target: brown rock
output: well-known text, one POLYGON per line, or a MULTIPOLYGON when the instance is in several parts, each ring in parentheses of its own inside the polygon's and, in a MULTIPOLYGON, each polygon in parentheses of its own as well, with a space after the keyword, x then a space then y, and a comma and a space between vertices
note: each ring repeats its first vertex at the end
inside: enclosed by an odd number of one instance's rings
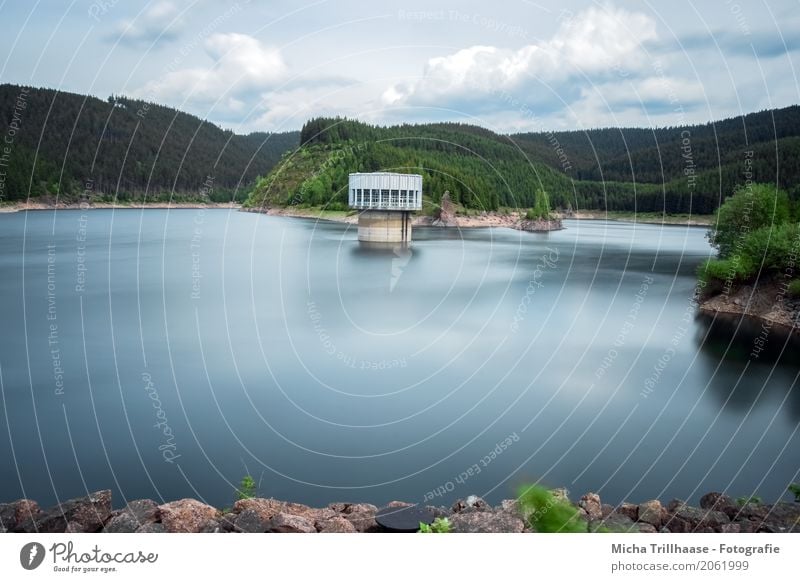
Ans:
POLYGON ((315 525, 317 530, 321 533, 355 533, 357 531, 351 522, 341 517, 334 517, 334 518, 318 522, 315 525))
POLYGON ((270 521, 268 528, 269 531, 277 533, 316 533, 316 529, 313 522, 306 518, 286 513, 277 513, 270 521))
POLYGON ((460 499, 455 502, 451 508, 453 513, 459 513, 465 511, 491 511, 491 506, 478 496, 471 495, 464 499, 460 499))
POLYGON ((150 523, 142 526, 136 530, 136 533, 166 533, 167 531, 162 523, 150 523))
MULTIPOLYGON (((28 533, 58 533, 65 532, 69 524, 73 531, 88 532, 96 532, 101 530, 105 521, 111 516, 111 490, 103 490, 84 497, 72 499, 51 508, 44 512, 34 513, 32 518, 28 518, 18 524, 16 529, 28 533)), ((22 514, 30 514, 33 508, 27 501, 23 506, 22 514)))
POLYGON ((597 520, 602 518, 602 512, 601 501, 599 495, 595 493, 587 493, 580 498, 577 505, 586 512, 587 517, 592 521, 597 520))
POLYGON ((520 510, 519 504, 517 499, 505 499, 507 500, 502 500, 500 505, 497 509, 501 511, 504 511, 513 515, 520 515, 521 511, 520 510))
POLYGON ((412 503, 401 501, 391 501, 385 506, 388 508, 401 508, 414 506, 414 504, 412 503))
POLYGON ((182 499, 159 506, 159 510, 161 515, 161 520, 167 532, 174 533, 194 533, 199 532, 201 527, 207 520, 215 518, 218 512, 215 508, 193 499, 182 499))
POLYGON ((14 508, 14 519, 17 525, 27 520, 32 519, 41 513, 41 509, 36 501, 26 499, 22 499, 17 501, 13 504, 14 508))
POLYGON ((378 531, 379 527, 375 519, 375 512, 362 512, 346 514, 345 517, 353 526, 358 532, 378 531))
POLYGON ((639 533, 656 533, 659 531, 652 524, 646 523, 641 522, 641 523, 636 524, 639 533))
POLYGON ((246 510, 251 509, 257 512, 263 521, 268 521, 283 510, 283 503, 273 499, 252 498, 250 499, 237 500, 234 504, 233 509, 233 513, 240 513, 246 510))
POLYGON ((731 497, 721 493, 715 492, 710 492, 702 497, 700 500, 700 507, 703 509, 720 511, 726 514, 729 518, 733 519, 739 511, 739 508, 731 497))
POLYGON ((624 502, 615 509, 615 513, 627 516, 634 521, 638 521, 638 516, 639 506, 631 503, 624 502))
POLYGON ((343 512, 343 513, 347 514, 351 514, 370 513, 375 514, 378 510, 376 506, 371 504, 361 503, 354 504, 347 504, 343 512))
POLYGON ((638 521, 650 524, 656 528, 662 527, 662 506, 659 500, 652 500, 643 503, 638 506, 638 521))
POLYGON ((521 533, 524 528, 524 523, 521 519, 506 512, 480 511, 473 511, 471 512, 459 512, 449 518, 453 533, 521 533))
POLYGON ((592 522, 589 526, 589 531, 606 531, 614 533, 631 532, 635 532, 640 531, 639 526, 642 524, 636 524, 629 517, 617 513, 613 513, 607 518, 592 522))
POLYGON ((234 531, 241 533, 262 533, 266 531, 270 523, 264 521, 256 510, 252 509, 248 509, 239 514, 234 523, 234 531))
POLYGON ((147 499, 142 500, 135 500, 128 503, 124 509, 113 513, 113 515, 105 524, 103 531, 107 533, 130 533, 134 532, 143 525, 149 523, 153 523, 159 520, 160 516, 158 506, 154 501, 147 499))

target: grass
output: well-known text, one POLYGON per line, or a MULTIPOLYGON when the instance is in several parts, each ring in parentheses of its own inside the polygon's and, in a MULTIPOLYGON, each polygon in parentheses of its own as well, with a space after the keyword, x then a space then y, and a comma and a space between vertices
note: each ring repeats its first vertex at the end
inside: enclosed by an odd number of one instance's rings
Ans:
POLYGON ((567 500, 556 497, 553 492, 544 487, 536 485, 528 485, 520 488, 518 496, 519 504, 526 521, 535 531, 543 533, 587 533, 587 524, 580 516, 580 511, 567 500))
POLYGON ((257 485, 253 477, 249 475, 245 475, 241 481, 239 487, 236 491, 236 500, 250 499, 255 497, 257 493, 257 485))

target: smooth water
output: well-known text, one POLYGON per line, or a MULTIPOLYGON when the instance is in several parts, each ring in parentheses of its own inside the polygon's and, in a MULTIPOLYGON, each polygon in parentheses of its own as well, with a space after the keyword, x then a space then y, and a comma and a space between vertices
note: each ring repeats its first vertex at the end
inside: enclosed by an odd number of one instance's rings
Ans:
MULTIPOLYGON (((787 348, 778 362, 751 358, 749 340, 733 342, 693 316, 694 267, 711 252, 702 229, 569 220, 564 231, 538 235, 505 229, 443 230, 416 228, 411 252, 361 248, 354 226, 220 210, 81 210, 0 215, 0 368, 3 413, 0 417, 0 501, 26 496, 46 503, 112 487, 117 506, 126 499, 198 497, 218 506, 231 504, 234 485, 247 473, 257 477, 262 495, 321 505, 337 500, 447 502, 474 492, 495 502, 511 495, 518 484, 535 480, 579 494, 597 490, 606 502, 680 497, 694 500, 711 489, 775 500, 800 469, 798 357, 787 348)), ((780 352, 785 340, 774 329, 767 340, 780 352)))

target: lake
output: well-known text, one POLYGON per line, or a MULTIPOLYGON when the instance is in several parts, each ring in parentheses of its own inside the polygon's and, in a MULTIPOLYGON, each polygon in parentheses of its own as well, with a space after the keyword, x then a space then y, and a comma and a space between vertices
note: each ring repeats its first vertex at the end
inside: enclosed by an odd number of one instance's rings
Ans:
POLYGON ((383 504, 393 499, 442 504, 475 493, 495 503, 512 495, 519 484, 534 481, 569 489, 573 497, 597 490, 605 502, 694 499, 711 490, 777 499, 800 470, 800 361, 775 328, 769 336, 772 353, 750 358, 752 338, 736 338, 694 315, 694 269, 711 251, 702 228, 566 220, 566 230, 539 235, 506 229, 415 229, 412 251, 360 247, 353 225, 210 209, 43 211, 0 215, 0 375, 3 413, 0 417, 0 501, 29 497, 46 504, 106 488, 114 490, 115 506, 131 499, 196 497, 219 507, 232 504, 234 486, 247 473, 257 478, 260 495, 317 505, 345 499, 383 504))

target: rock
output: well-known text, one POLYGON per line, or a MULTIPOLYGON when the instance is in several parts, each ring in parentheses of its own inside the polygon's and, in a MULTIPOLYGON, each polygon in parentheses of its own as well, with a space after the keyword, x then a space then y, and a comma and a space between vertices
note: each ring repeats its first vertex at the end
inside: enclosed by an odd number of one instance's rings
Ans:
POLYGON ((639 526, 642 524, 636 524, 629 517, 617 513, 613 513, 607 518, 591 522, 589 525, 588 530, 593 532, 598 531, 608 531, 613 533, 632 532, 636 532, 640 531, 639 526))
POLYGON ((159 523, 149 523, 142 526, 136 530, 136 533, 166 533, 167 531, 163 524, 159 523))
POLYGON ((636 524, 639 533, 658 533, 658 529, 649 523, 645 523, 641 522, 636 524))
POLYGON ((340 502, 329 503, 328 508, 329 508, 338 513, 343 513, 346 508, 351 504, 348 504, 350 503, 340 502))
POLYGON ((384 507, 391 508, 402 508, 414 506, 414 504, 412 503, 400 501, 391 501, 384 507))
POLYGON ((683 505, 678 507, 664 525, 670 531, 676 533, 684 533, 701 531, 706 528, 712 528, 713 531, 720 531, 721 526, 730 522, 727 515, 718 511, 700 509, 686 505, 683 505))
POLYGON ((524 528, 524 523, 521 519, 512 515, 507 512, 473 511, 474 512, 459 512, 449 518, 453 533, 521 533, 524 528))
POLYGON ((519 503, 517 499, 505 499, 507 500, 502 500, 500 505, 497 509, 501 511, 504 511, 513 515, 520 515, 520 510, 519 503))
POLYGON ((770 511, 761 519, 751 519, 757 527, 757 531, 773 533, 793 533, 800 532, 800 504, 794 503, 779 502, 770 507, 770 511))
POLYGON ((233 513, 226 513, 221 515, 218 519, 219 525, 221 530, 227 532, 231 532, 235 531, 235 521, 238 517, 238 515, 233 513))
POLYGON ((638 516, 639 506, 631 503, 624 502, 615 509, 615 513, 627 516, 633 521, 638 521, 638 516))
POLYGON ((347 504, 345 509, 344 509, 343 513, 348 514, 373 513, 372 514, 376 513, 378 509, 375 505, 363 503, 359 503, 355 504, 347 504))
POLYGON ((316 533, 316 529, 313 522, 306 518, 286 513, 277 513, 270 521, 268 525, 268 530, 277 533, 316 533))
POLYGON ((739 508, 731 497, 721 493, 715 492, 710 492, 702 497, 700 500, 700 507, 703 509, 720 511, 726 514, 729 518, 733 519, 739 511, 739 508))
POLYGON ((32 519, 41 513, 41 509, 38 504, 38 503, 32 500, 22 499, 17 501, 13 504, 14 508, 14 518, 17 525, 27 520, 32 519))
POLYGON ((471 495, 464 499, 460 499, 455 502, 451 508, 453 513, 458 513, 469 510, 476 511, 488 511, 492 508, 481 498, 475 495, 471 495))
MULTIPOLYGON (((103 490, 84 497, 72 499, 51 508, 44 512, 34 513, 32 518, 19 522, 16 529, 28 533, 59 533, 66 532, 69 525, 71 532, 96 532, 101 530, 105 521, 111 516, 111 490, 103 490)), ((23 514, 31 512, 33 507, 29 502, 23 508, 23 514)))
POLYGON ((255 510, 266 523, 273 517, 282 511, 283 507, 282 503, 274 499, 253 498, 249 499, 238 500, 234 503, 233 512, 237 514, 249 509, 255 510))
POLYGON ((613 506, 609 504, 602 504, 601 506, 601 510, 602 516, 603 518, 607 517, 613 513, 614 511, 614 506, 613 506))
POLYGON ((234 523, 234 531, 241 533, 262 533, 266 531, 269 525, 269 522, 265 522, 257 511, 253 509, 248 509, 239 514, 234 523))
POLYGON ((639 505, 637 513, 638 517, 638 521, 650 524, 656 528, 659 528, 662 524, 662 506, 659 500, 650 500, 639 505))
POLYGON ((15 505, 10 503, 2 503, 0 506, 0 528, 7 530, 12 530, 16 526, 15 505))
POLYGON ((198 533, 203 523, 210 519, 215 518, 218 512, 215 508, 193 499, 182 499, 159 506, 162 523, 167 532, 174 533, 198 533))
POLYGON ((580 498, 577 505, 586 512, 587 517, 591 521, 602 519, 602 514, 601 501, 599 495, 595 493, 587 493, 580 498))
POLYGON ((379 527, 375 519, 375 512, 370 511, 368 512, 362 512, 346 514, 345 517, 353 526, 358 532, 364 532, 379 531, 379 527))
POLYGON ((741 525, 738 523, 727 523, 729 524, 723 524, 720 528, 721 533, 741 533, 741 525))
POLYGON ((143 524, 139 521, 130 513, 122 511, 110 519, 106 524, 103 530, 104 533, 132 533, 137 531, 143 524))
POLYGON ((134 500, 128 503, 124 509, 113 514, 110 520, 106 522, 103 531, 107 533, 130 533, 134 532, 144 524, 157 522, 160 517, 158 506, 154 501, 147 499, 141 500, 134 500))
POLYGON ((210 519, 201 524, 199 529, 199 533, 229 533, 226 531, 221 529, 220 522, 216 519, 210 519))
POLYGON ((669 513, 673 513, 679 508, 686 505, 685 501, 678 499, 673 499, 667 504, 666 508, 669 513))
POLYGON ((317 522, 315 525, 317 530, 321 533, 355 533, 357 531, 351 522, 344 518, 340 517, 337 517, 323 521, 317 522))

